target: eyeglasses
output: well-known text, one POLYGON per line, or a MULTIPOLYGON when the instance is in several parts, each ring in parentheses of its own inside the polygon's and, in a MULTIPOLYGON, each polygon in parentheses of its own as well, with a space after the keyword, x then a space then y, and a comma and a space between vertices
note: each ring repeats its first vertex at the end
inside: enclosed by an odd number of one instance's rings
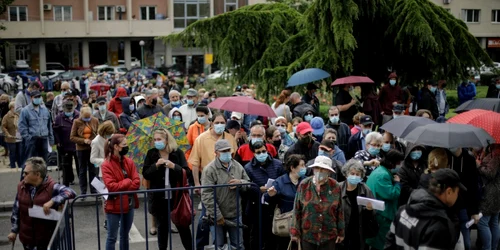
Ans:
POLYGON ((255 151, 255 154, 263 154, 267 153, 267 150, 264 150, 260 151, 255 151))
POLYGON ((284 124, 277 124, 276 127, 286 127, 286 125, 284 124))
POLYGON ((254 138, 261 138, 265 135, 261 134, 251 134, 250 136, 254 138))
POLYGON ((66 91, 70 89, 67 88, 61 88, 61 91, 66 91))

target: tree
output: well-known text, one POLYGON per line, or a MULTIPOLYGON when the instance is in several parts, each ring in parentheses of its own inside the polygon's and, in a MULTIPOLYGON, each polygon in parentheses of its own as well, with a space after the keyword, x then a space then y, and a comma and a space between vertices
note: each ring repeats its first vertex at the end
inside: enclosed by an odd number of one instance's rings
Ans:
POLYGON ((405 82, 409 83, 433 77, 441 79, 455 80, 462 79, 467 75, 467 67, 479 67, 482 63, 491 64, 491 60, 474 36, 470 34, 464 22, 454 17, 444 9, 427 0, 316 0, 309 2, 302 0, 282 0, 282 3, 269 3, 246 6, 234 11, 198 21, 189 26, 183 31, 163 38, 165 42, 180 43, 184 46, 212 47, 217 60, 225 67, 235 68, 236 76, 242 82, 258 82, 259 88, 267 93, 281 90, 291 74, 303 68, 318 67, 331 72, 333 78, 349 75, 367 75, 378 82, 386 79, 389 68, 398 72, 405 82))

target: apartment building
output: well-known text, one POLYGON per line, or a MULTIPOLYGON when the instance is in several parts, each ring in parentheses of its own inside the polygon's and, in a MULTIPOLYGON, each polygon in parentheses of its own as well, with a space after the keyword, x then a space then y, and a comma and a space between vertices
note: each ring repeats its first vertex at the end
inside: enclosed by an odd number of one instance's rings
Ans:
POLYGON ((2 58, 2 65, 9 67, 15 60, 25 60, 35 69, 46 70, 46 62, 58 62, 71 68, 88 67, 92 65, 105 64, 118 65, 118 60, 123 60, 129 68, 133 57, 141 61, 141 50, 140 41, 144 41, 144 60, 146 66, 177 65, 182 72, 200 73, 203 69, 205 51, 194 48, 174 47, 154 38, 180 31, 197 20, 230 11, 248 4, 248 0, 16 0, 8 7, 6 12, 0 16, 0 21, 7 29, 0 32, 0 38, 9 43, 4 52, 0 51, 2 58))
POLYGON ((496 0, 431 0, 436 4, 446 9, 456 17, 459 18, 465 22, 469 28, 469 31, 477 38, 493 60, 494 61, 500 61, 500 1, 496 0))

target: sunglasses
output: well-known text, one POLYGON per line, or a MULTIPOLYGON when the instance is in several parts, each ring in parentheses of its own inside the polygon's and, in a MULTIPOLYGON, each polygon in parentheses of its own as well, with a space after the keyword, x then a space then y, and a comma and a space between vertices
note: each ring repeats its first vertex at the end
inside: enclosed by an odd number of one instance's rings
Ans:
POLYGON ((255 154, 263 154, 268 152, 265 150, 261 150, 263 151, 255 151, 255 154))

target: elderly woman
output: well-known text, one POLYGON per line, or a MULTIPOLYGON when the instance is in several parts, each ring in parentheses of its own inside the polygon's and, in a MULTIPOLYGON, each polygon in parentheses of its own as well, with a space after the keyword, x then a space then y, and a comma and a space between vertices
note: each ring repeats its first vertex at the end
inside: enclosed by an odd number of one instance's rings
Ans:
POLYGON ((74 142, 70 140, 71 133, 73 125, 75 119, 79 118, 80 114, 75 108, 74 102, 70 99, 64 100, 62 105, 63 113, 57 115, 54 121, 53 128, 55 140, 56 143, 60 161, 60 167, 62 167, 63 175, 63 185, 68 186, 74 182, 75 177, 73 172, 72 163, 74 158, 77 168, 77 172, 79 171, 78 158, 76 152, 76 147, 74 142))
POLYGON ((287 129, 288 123, 286 118, 281 116, 279 117, 277 117, 274 122, 274 126, 278 129, 281 135, 282 143, 283 144, 288 147, 289 147, 294 144, 297 140, 291 136, 290 135, 287 131, 287 129))
POLYGON ((347 177, 346 181, 339 183, 341 187, 341 193, 342 201, 341 203, 345 221, 345 229, 344 249, 350 249, 354 250, 358 249, 365 250, 365 243, 366 235, 363 233, 369 228, 364 228, 363 221, 365 220, 370 221, 375 214, 370 203, 365 207, 358 205, 357 200, 357 196, 360 196, 374 199, 373 194, 367 185, 361 181, 365 176, 366 171, 362 164, 358 160, 350 159, 342 168, 342 173, 347 177))
POLYGON ((22 139, 19 133, 18 128, 18 124, 19 114, 15 110, 15 102, 10 102, 8 106, 9 110, 2 120, 2 130, 4 135, 4 139, 8 149, 9 154, 10 166, 12 168, 16 168, 16 161, 17 163, 17 167, 22 168, 21 163, 22 165, 21 152, 21 143, 22 139))
MULTIPOLYGON (((73 122, 73 124, 70 136, 70 140, 76 144, 76 150, 79 161, 80 168, 79 177, 80 190, 83 195, 87 193, 87 187, 88 183, 92 181, 96 174, 96 170, 93 164, 90 163, 91 148, 90 146, 93 139, 96 137, 99 123, 98 119, 92 116, 92 110, 87 107, 81 109, 80 117, 73 122), (86 178, 88 173, 88 179, 86 178)), ((96 191, 91 185, 91 193, 96 193, 96 191)))
POLYGON ((304 250, 327 250, 335 249, 335 244, 343 242, 345 233, 345 226, 343 210, 341 208, 341 188, 337 181, 328 176, 334 171, 332 168, 332 160, 324 156, 317 156, 314 164, 308 167, 313 169, 314 175, 305 179, 299 184, 294 204, 294 213, 292 219, 290 232, 292 241, 299 242, 304 250))
POLYGON ((383 137, 380 133, 376 132, 371 132, 366 135, 365 140, 365 150, 360 150, 355 153, 354 159, 361 161, 366 170, 366 176, 369 176, 374 169, 380 165, 380 155, 379 157, 381 146, 382 148, 383 137))

